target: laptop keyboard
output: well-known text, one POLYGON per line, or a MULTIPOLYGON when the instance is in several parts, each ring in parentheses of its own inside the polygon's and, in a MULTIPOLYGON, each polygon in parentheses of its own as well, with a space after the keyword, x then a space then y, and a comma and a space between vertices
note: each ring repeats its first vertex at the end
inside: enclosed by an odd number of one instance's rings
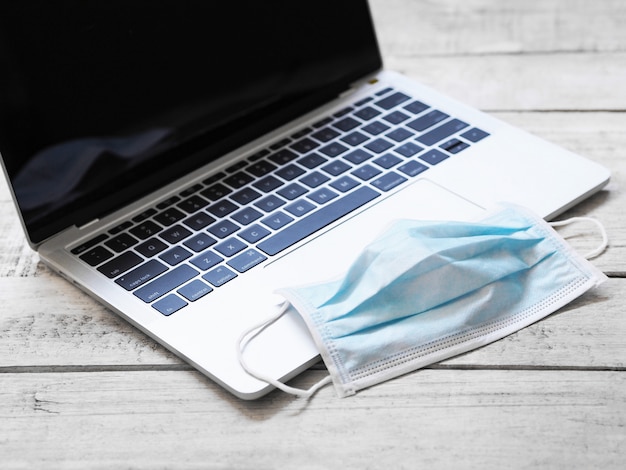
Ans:
POLYGON ((488 133, 414 99, 405 93, 386 88, 276 143, 221 172, 189 188, 71 250, 84 262, 164 315, 170 315, 206 295, 326 226, 485 138, 488 133))

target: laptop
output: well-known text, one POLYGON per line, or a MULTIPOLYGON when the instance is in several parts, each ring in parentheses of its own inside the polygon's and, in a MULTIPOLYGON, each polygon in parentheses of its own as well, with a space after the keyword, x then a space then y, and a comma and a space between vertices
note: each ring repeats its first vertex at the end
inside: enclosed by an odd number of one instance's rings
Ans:
MULTIPOLYGON (((307 6, 297 2, 223 2, 181 1, 37 2, 26 0, 0 5, 0 150, 3 166, 28 241, 45 264, 240 398, 256 399, 273 388, 247 374, 237 362, 237 338, 245 330, 274 314, 283 300, 274 293, 277 288, 322 281, 342 273, 357 254, 395 218, 473 220, 500 201, 521 204, 550 219, 602 188, 610 180, 608 169, 531 135, 384 68, 366 0, 321 1, 307 6)), ((245 353, 249 366, 284 382, 320 360, 314 344, 297 312, 291 311, 249 343, 245 353)))

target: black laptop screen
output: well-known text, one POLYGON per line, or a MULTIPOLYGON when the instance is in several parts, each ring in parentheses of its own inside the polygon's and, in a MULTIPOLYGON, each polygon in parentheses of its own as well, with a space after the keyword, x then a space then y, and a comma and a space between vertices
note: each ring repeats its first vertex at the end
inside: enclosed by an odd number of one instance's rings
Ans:
POLYGON ((356 79, 379 69, 381 62, 366 0, 300 2, 296 1, 104 1, 35 1, 23 0, 0 3, 0 151, 32 243, 37 243, 69 225, 79 225, 111 211, 208 162, 331 98, 356 79))

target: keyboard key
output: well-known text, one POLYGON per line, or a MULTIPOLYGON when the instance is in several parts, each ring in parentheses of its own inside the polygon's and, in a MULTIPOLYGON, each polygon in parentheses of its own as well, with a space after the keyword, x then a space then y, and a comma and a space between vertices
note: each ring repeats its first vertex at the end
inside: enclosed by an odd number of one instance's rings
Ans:
POLYGON ((200 230, 211 224, 215 222, 216 219, 204 212, 200 212, 182 221, 183 224, 194 230, 200 230))
POLYGON ((476 128, 473 128, 460 135, 462 137, 472 142, 477 142, 490 135, 490 134, 480 129, 476 128))
POLYGON ((289 144, 292 141, 288 138, 285 138, 275 143, 271 145, 270 144, 270 149, 275 150, 277 150, 289 144))
POLYGON ((424 149, 420 146, 412 142, 407 142, 402 145, 394 149, 394 151, 407 158, 412 156, 418 153, 424 149))
POLYGON ((143 222, 139 225, 131 229, 130 232, 138 238, 142 240, 147 239, 163 230, 163 228, 154 222, 149 220, 143 222))
POLYGON ((179 242, 191 236, 192 232, 180 225, 175 225, 159 234, 159 237, 169 243, 174 244, 179 242))
MULTIPOLYGON (((286 206, 285 210, 297 217, 300 217, 315 209, 316 206, 309 202, 303 199, 298 200, 286 206)), ((252 243, 252 241, 248 240, 252 243)))
POLYGON ((226 257, 230 257, 238 253, 247 247, 247 245, 241 241, 235 238, 230 238, 215 246, 214 249, 226 257))
POLYGON ((194 195, 183 201, 176 206, 189 214, 192 214, 198 211, 207 205, 208 205, 208 201, 198 195, 194 195))
POLYGON ((425 115, 414 120, 406 124, 409 127, 417 131, 423 131, 428 128, 433 126, 438 123, 448 118, 449 115, 438 110, 433 110, 425 115))
POLYGON ((138 223, 143 221, 157 213, 156 209, 150 208, 141 213, 131 219, 135 222, 138 223))
POLYGON ((78 255, 86 251, 90 248, 94 246, 107 239, 109 237, 105 234, 101 234, 91 239, 72 249, 71 254, 78 255))
POLYGON ((387 110, 392 108, 410 99, 410 97, 400 92, 396 92, 379 101, 375 102, 376 105, 382 108, 387 110))
POLYGON ((322 153, 330 157, 335 157, 347 151, 349 148, 337 142, 334 142, 330 144, 323 147, 318 150, 322 153))
POLYGON ((344 132, 350 131, 351 130, 360 125, 360 122, 351 117, 347 117, 343 119, 334 123, 333 126, 338 129, 344 132))
POLYGON ((311 234, 332 223, 351 212, 366 204, 380 195, 377 191, 364 186, 336 200, 290 225, 284 228, 283 230, 259 243, 257 247, 269 255, 274 255, 282 251, 292 245, 302 240, 311 234))
POLYGON ((366 107, 361 109, 355 112, 354 115, 361 119, 366 121, 372 119, 380 114, 381 114, 381 112, 369 106, 366 107))
POLYGON ((305 138, 297 142, 290 147, 297 152, 303 154, 308 153, 320 145, 316 142, 309 138, 305 138))
POLYGON ((218 218, 222 218, 228 215, 238 209, 238 206, 228 200, 223 200, 208 207, 207 211, 213 215, 218 218))
POLYGON ((301 158, 296 162, 309 169, 314 168, 329 160, 326 158, 318 154, 314 153, 301 158))
POLYGON ((259 190, 266 193, 270 192, 284 184, 284 183, 274 177, 270 175, 253 184, 254 187, 259 190))
POLYGON ((375 93, 377 97, 378 96, 384 96, 384 95, 389 93, 394 90, 392 89, 394 88, 388 87, 375 93))
POLYGON ((114 235, 119 233, 125 230, 133 225, 133 223, 129 221, 125 221, 112 229, 108 230, 108 234, 114 235))
POLYGON ((157 209, 161 210, 166 208, 180 201, 180 198, 177 196, 173 196, 156 205, 157 209))
POLYGON ((388 153, 374 160, 374 163, 385 169, 391 168, 399 163, 404 160, 396 156, 388 153))
POLYGON ((424 111, 429 108, 429 106, 419 101, 413 101, 413 102, 405 106, 404 105, 404 109, 414 114, 418 114, 424 111))
POLYGON ((275 153, 269 157, 269 159, 280 166, 290 162, 299 155, 288 149, 284 149, 275 153))
POLYGON ((448 152, 454 154, 456 154, 465 149, 470 145, 457 139, 453 138, 443 143, 439 147, 448 152))
POLYGON ((227 262, 228 265, 236 270, 241 273, 245 272, 264 261, 268 258, 267 257, 255 250, 251 248, 241 254, 232 259, 227 262))
POLYGON ((250 161, 256 161, 270 154, 270 151, 266 149, 263 149, 248 157, 249 162, 250 161))
POLYGON ((323 143, 327 142, 337 137, 340 133, 329 127, 325 127, 311 134, 311 138, 312 137, 323 143))
POLYGON ((458 119, 453 119, 449 121, 417 138, 418 141, 429 146, 435 144, 468 126, 468 124, 458 119))
POLYGON ((394 172, 389 172, 371 182, 373 186, 382 191, 386 192, 394 188, 404 182, 408 180, 400 175, 394 172))
POLYGON ((225 173, 221 172, 214 174, 203 181, 203 185, 204 184, 208 186, 212 185, 217 182, 223 179, 226 175, 225 173))
POLYGON ((286 181, 290 181, 302 175, 306 171, 294 164, 290 164, 285 167, 279 170, 274 173, 286 181))
POLYGON ((177 292, 191 302, 195 301, 213 291, 211 287, 205 283, 197 279, 177 290, 177 292))
POLYGON ((219 287, 223 285, 229 281, 237 277, 237 274, 236 274, 225 266, 219 266, 201 277, 210 283, 215 287, 219 287))
POLYGON ((177 209, 175 208, 170 208, 154 216, 154 219, 162 225, 167 227, 185 218, 185 214, 177 209))
POLYGON ((198 253, 202 251, 216 243, 216 240, 204 233, 200 233, 187 240, 183 243, 186 247, 192 250, 193 252, 198 253))
POLYGON ((382 171, 368 164, 365 165, 354 170, 351 174, 364 181, 367 181, 381 173, 382 171))
POLYGON ((232 217, 234 220, 242 225, 248 225, 262 216, 262 213, 251 207, 246 207, 233 215, 232 217))
POLYGON ((352 112, 354 108, 348 106, 333 114, 334 117, 338 118, 346 115, 352 112))
MULTIPOLYGON (((245 168, 248 164, 248 162, 246 161, 240 161, 226 168, 226 172, 230 174, 234 173, 245 168)), ((254 155, 249 158, 253 159, 254 155)))
MULTIPOLYGON (((201 194, 210 200, 214 202, 228 195, 228 194, 233 191, 222 184, 218 183, 213 185, 206 189, 201 192, 201 194)), ((236 181, 239 175, 244 175, 245 178, 251 178, 243 173, 238 173, 228 178, 228 179, 232 181, 236 181)))
POLYGON ((358 149, 352 152, 351 152, 343 157, 345 159, 356 165, 364 162, 372 157, 373 155, 361 149, 358 149))
POLYGON ((282 212, 278 211, 270 216, 265 218, 260 221, 267 226, 272 229, 277 230, 288 224, 293 221, 293 218, 282 212))
POLYGON ((207 251, 201 255, 194 257, 189 261, 200 270, 205 271, 215 266, 224 260, 224 259, 212 251, 207 251))
POLYGON ((180 196, 184 198, 190 196, 195 193, 199 191, 203 188, 203 185, 198 183, 189 188, 188 188, 180 193, 180 196))
POLYGON ((265 212, 271 212, 285 204, 286 202, 274 195, 271 195, 255 203, 255 206, 259 208, 265 212))
POLYGON ((79 257, 84 261, 91 266, 96 266, 101 263, 113 257, 115 255, 105 248, 101 246, 97 246, 97 247, 90 249, 79 257))
POLYGON ((375 153, 381 153, 388 149, 394 145, 392 143, 382 138, 379 138, 369 143, 364 147, 375 153))
POLYGON ((435 149, 431 149, 419 157, 421 159, 432 165, 435 165, 448 158, 449 156, 435 149))
POLYGON ((277 191, 278 194, 288 200, 293 200, 309 191, 302 186, 296 183, 292 183, 285 187, 284 187, 277 191))
POLYGON ((149 258, 159 253, 168 248, 166 244, 156 238, 152 238, 135 247, 136 252, 137 251, 145 257, 149 258))
POLYGON ((105 242, 105 245, 109 248, 118 253, 123 251, 133 246, 138 243, 138 240, 126 233, 123 233, 105 242))
POLYGON ((247 168, 247 171, 257 177, 261 177, 266 175, 273 171, 277 168, 276 165, 265 160, 261 160, 251 165, 247 168))
POLYGON ((315 188, 319 186, 329 180, 330 178, 316 171, 303 177, 300 181, 310 188, 315 188))
POLYGON ((240 227, 231 221, 227 220, 223 220, 210 227, 208 230, 210 233, 221 239, 222 239, 234 233, 240 229, 240 227))
POLYGON ((353 179, 348 176, 343 176, 330 184, 330 186, 337 190, 341 192, 346 192, 352 189, 360 184, 360 183, 353 179))
POLYGON ((171 266, 174 266, 185 260, 192 256, 190 252, 179 246, 177 246, 160 255, 159 258, 164 261, 171 266))
MULTIPOLYGON (((264 238, 271 233, 271 232, 260 225, 256 224, 240 232, 239 236, 249 243, 253 244, 259 241, 264 238)), ((287 205, 287 210, 289 210, 288 207, 287 205)))
MULTIPOLYGON (((243 172, 239 172, 225 179, 224 178, 224 182, 234 189, 238 189, 248 184, 254 180, 254 177, 243 172)), ((217 186, 225 189, 211 195, 208 190, 203 191, 201 194, 207 197, 212 201, 216 201, 223 197, 231 192, 231 190, 226 188, 221 184, 217 186), (222 194, 222 196, 218 195, 222 194)))
POLYGON ((230 198, 241 205, 246 205, 251 202, 259 198, 262 194, 258 192, 251 188, 245 188, 231 195, 230 198))
POLYGON ((353 167, 344 162, 340 160, 335 160, 320 168, 324 171, 332 176, 337 176, 347 171, 353 167))
POLYGON ((351 146, 356 146, 361 144, 369 139, 369 137, 357 131, 351 133, 346 136, 341 138, 342 141, 351 146))
POLYGON ((323 204, 327 203, 338 196, 338 194, 328 188, 324 187, 309 194, 307 197, 311 200, 319 204, 323 204))
POLYGON ((366 132, 372 135, 377 135, 391 128, 389 126, 379 121, 375 121, 363 127, 362 129, 366 132))
POLYGON ((417 175, 428 169, 428 167, 416 161, 412 160, 401 166, 397 169, 410 177, 418 176, 417 175))
POLYGON ((292 134, 291 138, 295 140, 299 139, 304 136, 310 134, 308 133, 312 132, 312 129, 308 128, 304 128, 292 134))
POLYGON ((321 128, 321 127, 325 126, 331 122, 332 122, 333 119, 331 117, 327 117, 313 124, 313 127, 317 129, 321 128))
POLYGON ((399 111, 394 111, 383 118, 383 119, 392 124, 396 125, 404 121, 410 117, 406 114, 399 111))
POLYGON ((184 300, 177 296, 173 294, 171 294, 155 303, 151 306, 162 314, 168 316, 174 313, 188 305, 184 300))
POLYGON ((401 142, 415 135, 411 132, 403 128, 399 128, 389 133, 385 136, 397 142, 401 142))
POLYGON ((149 261, 122 276, 114 281, 125 289, 130 291, 142 285, 166 271, 168 268, 157 260, 149 260, 149 261))
POLYGON ((153 281, 134 291, 134 295, 147 303, 151 302, 163 296, 169 292, 190 280, 200 273, 186 264, 183 264, 164 274, 153 281))
POLYGON ((131 251, 128 251, 99 267, 98 270, 99 271, 109 278, 113 278, 118 276, 141 263, 144 260, 139 256, 131 251))

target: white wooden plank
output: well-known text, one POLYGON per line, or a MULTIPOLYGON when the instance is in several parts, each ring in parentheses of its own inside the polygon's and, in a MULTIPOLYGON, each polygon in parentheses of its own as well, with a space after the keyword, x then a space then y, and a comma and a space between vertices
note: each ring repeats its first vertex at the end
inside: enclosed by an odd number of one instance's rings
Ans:
MULTIPOLYGON (((0 440, 3 468, 230 468, 293 468, 316 469, 343 468, 476 468, 487 469, 516 468, 623 469, 623 447, 626 442, 626 374, 611 372, 513 371, 424 371, 394 380, 345 399, 337 399, 331 387, 323 389, 308 403, 276 392, 254 403, 242 402, 228 396, 193 372, 152 372, 2 375, 0 440)), ((322 371, 301 379, 300 384, 322 378, 322 371)))
POLYGON ((503 110, 626 110, 626 89, 623 85, 626 79, 626 53, 614 53, 554 54, 528 55, 506 55, 485 57, 477 56, 443 57, 397 56, 389 53, 385 58, 385 68, 396 70, 439 91, 480 109, 492 111, 503 110), (609 93, 598 92, 610 89, 609 93))
MULTIPOLYGON (((1 278, 0 304, 2 308, 0 319, 0 370, 20 370, 80 366, 89 368, 108 367, 184 367, 183 362, 127 323, 58 277, 45 275, 32 278, 1 278)), ((625 279, 612 279, 602 286, 589 292, 556 314, 498 342, 444 363, 467 367, 483 366, 514 367, 583 367, 601 369, 626 367, 626 324, 623 320, 623 306, 626 301, 625 279)))
POLYGON ((605 52, 624 52, 626 45, 626 5, 620 0, 574 0, 565 2, 561 0, 510 0, 503 2, 488 0, 441 0, 433 2, 405 0, 369 0, 379 36, 379 40, 384 53, 399 56, 443 56, 509 54, 605 52))

